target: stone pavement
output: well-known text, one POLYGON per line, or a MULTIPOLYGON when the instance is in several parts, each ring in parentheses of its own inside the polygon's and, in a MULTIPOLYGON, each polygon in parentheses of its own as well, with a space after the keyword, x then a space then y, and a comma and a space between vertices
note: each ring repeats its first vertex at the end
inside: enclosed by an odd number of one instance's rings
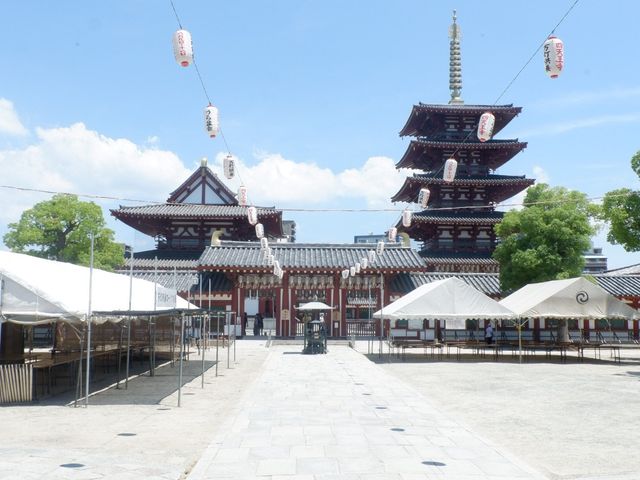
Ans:
POLYGON ((400 480, 439 479, 492 480, 544 478, 529 467, 458 423, 438 409, 422 394, 347 346, 331 346, 328 355, 301 355, 298 345, 272 346, 263 372, 229 413, 228 417, 189 475, 188 479, 337 480, 400 480))

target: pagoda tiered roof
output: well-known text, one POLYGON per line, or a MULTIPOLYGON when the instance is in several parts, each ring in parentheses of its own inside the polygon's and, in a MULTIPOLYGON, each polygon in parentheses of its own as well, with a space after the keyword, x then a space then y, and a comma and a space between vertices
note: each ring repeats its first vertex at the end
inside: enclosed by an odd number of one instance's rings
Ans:
MULTIPOLYGON (((439 210, 434 210, 428 209, 421 212, 414 213, 411 220, 412 224, 447 224, 480 225, 495 224, 502 220, 504 212, 490 210, 487 206, 483 211, 476 211, 469 209, 460 208, 439 210)), ((397 223, 401 224, 401 220, 397 223)))
POLYGON ((414 105, 405 125, 399 133, 400 136, 425 136, 429 137, 437 133, 447 132, 444 120, 446 115, 471 116, 478 117, 476 122, 483 113, 490 112, 495 115, 494 136, 502 129, 516 116, 522 111, 521 107, 515 107, 511 104, 505 105, 481 105, 449 104, 445 105, 439 104, 425 104, 421 103, 414 105))
POLYGON ((464 142, 429 140, 424 137, 412 140, 401 160, 396 164, 396 168, 407 168, 425 170, 435 170, 441 167, 444 162, 443 158, 447 152, 481 152, 480 162, 491 170, 495 170, 507 162, 527 146, 527 142, 520 142, 516 139, 512 140, 491 140, 487 142, 471 139, 464 142))
POLYGON ((407 233, 412 238, 419 240, 423 240, 429 238, 434 238, 437 234, 439 225, 464 226, 492 226, 500 222, 504 216, 504 212, 495 211, 487 208, 479 211, 474 211, 470 209, 458 208, 457 209, 435 210, 428 209, 412 215, 411 225, 407 227, 402 226, 401 220, 397 223, 396 227, 400 230, 407 233))
MULTIPOLYGON (((270 243, 273 255, 279 261, 281 268, 291 271, 304 272, 335 273, 335 271, 349 268, 366 256, 373 245, 355 244, 318 244, 270 243)), ((241 271, 270 272, 274 268, 266 263, 259 242, 246 242, 224 241, 218 246, 207 247, 199 260, 200 268, 227 271, 241 271)), ((415 250, 399 245, 386 245, 382 255, 377 255, 375 261, 369 263, 368 268, 360 271, 363 273, 395 273, 403 271, 425 271, 424 262, 415 250)))
POLYGON ((487 192, 490 198, 485 199, 488 202, 498 203, 513 196, 534 183, 536 181, 522 176, 493 175, 475 176, 458 176, 451 182, 446 182, 442 177, 442 172, 428 172, 423 174, 415 174, 411 177, 407 177, 403 185, 397 193, 392 198, 392 202, 416 202, 421 188, 428 187, 431 191, 431 198, 438 199, 442 186, 463 187, 492 187, 487 192))
POLYGON ((442 252, 422 251, 421 253, 423 260, 427 265, 428 269, 430 267, 448 266, 452 267, 463 266, 475 266, 483 268, 491 267, 493 269, 497 270, 499 266, 499 263, 493 259, 490 253, 458 253, 442 252))

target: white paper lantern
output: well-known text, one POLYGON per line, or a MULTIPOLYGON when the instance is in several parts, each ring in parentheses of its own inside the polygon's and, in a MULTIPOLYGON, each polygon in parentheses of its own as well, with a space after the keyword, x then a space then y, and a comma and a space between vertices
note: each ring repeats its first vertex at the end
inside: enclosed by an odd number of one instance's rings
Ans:
POLYGON ((269 257, 272 256, 272 250, 270 247, 266 247, 263 252, 263 256, 264 260, 269 261, 269 257))
POLYGON ((563 42, 558 38, 554 36, 550 36, 545 42, 543 46, 543 50, 545 71, 550 78, 557 78, 562 70, 564 65, 564 49, 563 42))
POLYGON ((355 270, 357 274, 359 274, 361 269, 361 265, 360 262, 356 262, 355 265, 355 270))
POLYGON ((363 257, 360 262, 362 270, 363 269, 367 269, 368 265, 368 259, 367 257, 363 257))
POLYGON ((446 160, 444 167, 443 178, 445 182, 452 182, 455 178, 456 171, 457 167, 457 162, 454 158, 450 158, 446 160))
POLYGON ((420 204, 422 208, 427 208, 430 195, 430 190, 427 188, 421 188, 419 194, 418 199, 418 203, 420 204))
POLYGON ((240 185, 237 196, 239 205, 244 206, 246 206, 248 202, 247 200, 248 198, 247 189, 244 185, 240 185))
POLYGON ((215 138, 219 131, 219 126, 218 109, 210 104, 204 109, 205 130, 211 138, 215 138))
POLYGON ((255 229, 256 237, 262 240, 264 237, 264 228, 262 224, 261 223, 257 223, 255 226, 255 229))
POLYGON ((355 276, 356 274, 356 268, 353 266, 352 265, 349 269, 349 272, 350 276, 355 276))
POLYGON ((402 214, 402 225, 407 228, 411 226, 412 218, 412 213, 409 209, 405 209, 402 214))
POLYGON ((384 251, 385 245, 383 241, 378 241, 375 254, 376 253, 378 255, 382 255, 382 254, 384 251))
POLYGON ((227 179, 231 179, 234 177, 235 173, 235 161, 232 155, 227 155, 224 159, 223 163, 224 173, 224 174, 227 179))
POLYGON ((178 64, 184 67, 188 67, 193 61, 193 51, 191 34, 187 31, 182 29, 175 32, 173 36, 173 46, 174 56, 178 64))
POLYGON ((372 250, 369 250, 368 253, 368 259, 370 263, 374 263, 376 259, 376 251, 372 250))
POLYGON ((251 225, 256 225, 258 221, 258 216, 256 207, 252 206, 251 206, 247 208, 247 216, 248 220, 251 225))
POLYGON ((260 238, 261 248, 263 251, 267 249, 268 247, 268 239, 263 236, 263 237, 260 238))
POLYGON ((347 269, 343 269, 341 273, 343 279, 347 279, 349 277, 350 271, 347 269))
POLYGON ((278 260, 274 260, 273 265, 273 273, 274 275, 278 275, 278 273, 280 270, 280 265, 278 260))
POLYGON ((274 265, 275 259, 274 255, 273 254, 269 254, 267 261, 268 265, 274 265))
POLYGON ((480 141, 481 142, 485 142, 491 139, 495 123, 495 116, 490 112, 486 112, 481 115, 478 126, 477 135, 480 141))
POLYGON ((389 242, 394 242, 396 241, 397 233, 397 228, 395 227, 393 227, 388 230, 388 238, 389 242))

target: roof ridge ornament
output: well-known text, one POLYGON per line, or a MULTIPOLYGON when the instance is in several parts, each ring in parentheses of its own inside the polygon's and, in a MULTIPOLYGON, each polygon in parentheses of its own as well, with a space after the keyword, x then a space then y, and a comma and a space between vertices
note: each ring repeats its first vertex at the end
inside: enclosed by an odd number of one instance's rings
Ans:
POLYGON ((453 24, 449 27, 450 49, 450 81, 449 86, 451 93, 451 98, 448 104, 465 104, 461 97, 462 84, 461 61, 460 40, 462 36, 461 30, 456 21, 457 19, 456 10, 453 10, 453 24))

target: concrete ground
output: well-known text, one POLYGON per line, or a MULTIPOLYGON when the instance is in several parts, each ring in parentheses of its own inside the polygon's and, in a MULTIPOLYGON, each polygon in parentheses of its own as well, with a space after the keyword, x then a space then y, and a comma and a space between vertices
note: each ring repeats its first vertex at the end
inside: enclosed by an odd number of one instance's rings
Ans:
POLYGON ((63 478, 78 479, 191 478, 291 480, 372 479, 513 479, 525 478, 626 480, 640 478, 640 457, 632 451, 640 439, 637 402, 640 385, 640 351, 626 352, 622 364, 570 360, 565 364, 540 358, 520 366, 507 356, 496 363, 490 360, 433 361, 416 353, 405 362, 367 354, 367 343, 357 343, 357 352, 345 346, 332 346, 328 355, 300 356, 301 345, 275 345, 268 349, 262 340, 237 341, 237 362, 226 368, 226 350, 220 350, 219 377, 214 377, 213 352, 207 352, 204 390, 198 376, 202 363, 194 358, 185 367, 182 407, 177 409, 177 368, 163 366, 153 378, 144 376, 131 380, 127 391, 109 389, 90 398, 90 408, 70 408, 53 402, 0 408, 0 479, 63 478))
MULTIPOLYGON (((622 350, 621 364, 611 362, 608 352, 603 350, 600 361, 587 358, 582 363, 572 355, 563 365, 557 357, 548 360, 543 354, 528 363, 519 364, 517 359, 507 355, 496 362, 486 359, 447 360, 439 361, 415 352, 404 361, 387 357, 369 356, 387 372, 409 383, 452 418, 517 456, 552 479, 640 479, 640 456, 635 453, 635 447, 640 444, 640 349, 622 350)), ((366 353, 367 345, 360 342, 358 348, 366 353)))

